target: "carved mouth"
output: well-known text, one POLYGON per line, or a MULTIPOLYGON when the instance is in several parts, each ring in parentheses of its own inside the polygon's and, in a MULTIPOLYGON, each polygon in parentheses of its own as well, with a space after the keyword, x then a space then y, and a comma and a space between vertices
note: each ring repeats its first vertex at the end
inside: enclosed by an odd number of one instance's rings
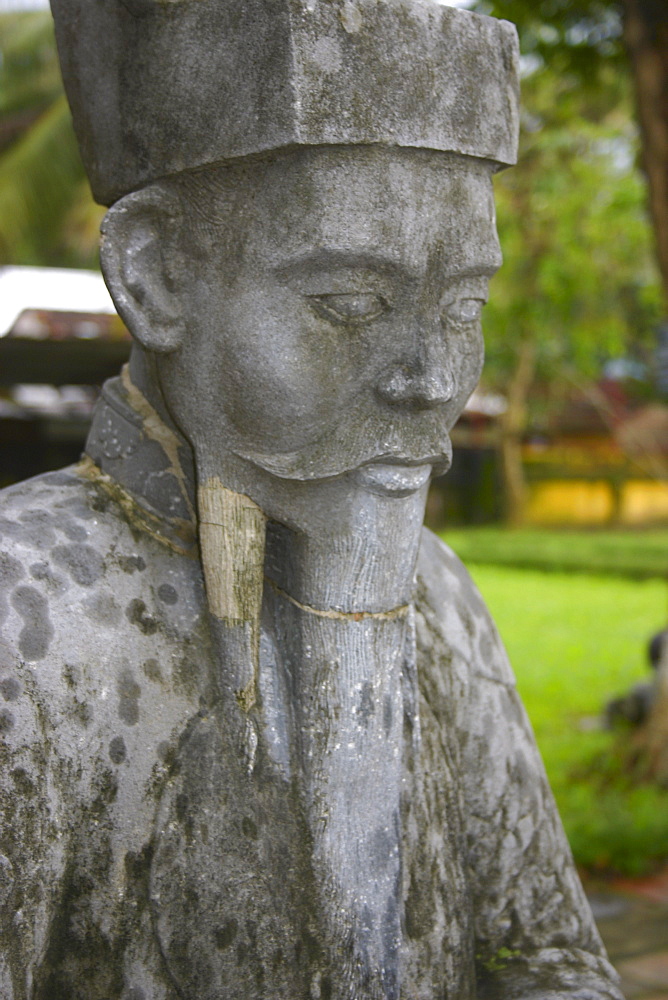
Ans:
POLYGON ((429 459, 416 462, 405 459, 379 459, 361 467, 353 472, 353 477, 358 484, 378 495, 400 498, 409 496, 420 490, 428 481, 432 473, 432 463, 429 459))

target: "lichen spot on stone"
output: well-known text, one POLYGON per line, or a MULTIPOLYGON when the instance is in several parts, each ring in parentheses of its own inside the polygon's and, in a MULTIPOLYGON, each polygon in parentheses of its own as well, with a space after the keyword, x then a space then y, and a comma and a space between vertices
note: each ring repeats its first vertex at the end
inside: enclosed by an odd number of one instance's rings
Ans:
POLYGON ((19 698, 21 691, 20 683, 14 678, 10 677, 0 680, 0 694, 6 702, 14 702, 19 698))
POLYGON ((2 710, 0 713, 0 734, 7 733, 13 729, 15 722, 13 714, 7 710, 2 710))
POLYGON ((120 719, 128 725, 133 726, 137 724, 139 720, 139 699, 141 695, 141 687, 136 682, 130 672, 126 670, 119 679, 118 686, 119 703, 118 712, 120 719))
POLYGON ((18 646, 21 653, 29 662, 44 659, 47 654, 54 632, 50 619, 48 601, 40 591, 30 586, 24 585, 16 588, 12 596, 12 603, 24 622, 24 626, 19 636, 18 646))
POLYGON ((92 546, 75 543, 76 544, 56 546, 52 551, 52 558, 58 565, 62 567, 79 586, 89 587, 96 583, 102 575, 103 569, 103 558, 92 546))
POLYGON ((175 605, 178 601, 178 594, 175 588, 169 584, 163 584, 159 586, 157 593, 158 598, 165 604, 170 605, 175 605))
POLYGON ((127 755, 126 744, 122 736, 116 736, 110 741, 109 748, 109 757, 113 764, 120 764, 126 760, 127 755))
POLYGON ((147 608, 145 602, 138 598, 134 598, 128 605, 126 609, 126 616, 130 623, 136 625, 144 635, 153 635, 158 629, 159 625, 157 620, 147 612, 147 608))

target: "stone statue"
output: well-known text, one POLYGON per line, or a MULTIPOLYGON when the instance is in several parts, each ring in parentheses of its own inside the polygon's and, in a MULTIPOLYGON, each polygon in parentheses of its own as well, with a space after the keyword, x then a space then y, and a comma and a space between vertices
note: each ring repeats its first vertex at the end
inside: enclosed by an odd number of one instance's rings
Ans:
POLYGON ((0 992, 4 1000, 597 1000, 621 998, 586 904, 498 634, 458 559, 421 526, 429 476, 449 466, 451 428, 478 379, 482 362, 480 313, 500 257, 494 222, 492 174, 514 160, 517 128, 516 38, 509 24, 416 0, 53 0, 62 67, 84 160, 98 201, 111 206, 103 226, 102 265, 116 305, 136 339, 129 367, 104 387, 81 464, 5 490, 0 506, 2 809, 0 992))

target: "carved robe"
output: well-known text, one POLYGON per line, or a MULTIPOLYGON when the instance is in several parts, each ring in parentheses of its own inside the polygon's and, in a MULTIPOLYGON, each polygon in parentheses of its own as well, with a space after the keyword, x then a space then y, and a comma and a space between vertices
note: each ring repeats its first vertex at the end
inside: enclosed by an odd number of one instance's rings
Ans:
MULTIPOLYGON (((308 898, 309 845, 301 820, 285 732, 289 698, 274 639, 290 616, 283 596, 265 587, 259 689, 265 728, 251 769, 237 753, 217 697, 216 664, 196 539, 188 448, 147 413, 132 408, 120 381, 106 385, 82 464, 9 488, 0 498, 0 727, 2 766, 0 777, 0 994, 4 1000, 182 1000, 337 997, 337 968, 323 962, 318 939, 317 905, 308 898)), ((501 642, 481 599, 456 556, 425 530, 408 633, 418 650, 403 666, 401 857, 401 976, 386 994, 406 1000, 545 999, 620 1000, 616 976, 606 959, 587 906, 501 642)), ((385 713, 388 727, 392 708, 362 689, 358 715, 360 728, 376 713, 385 713)))

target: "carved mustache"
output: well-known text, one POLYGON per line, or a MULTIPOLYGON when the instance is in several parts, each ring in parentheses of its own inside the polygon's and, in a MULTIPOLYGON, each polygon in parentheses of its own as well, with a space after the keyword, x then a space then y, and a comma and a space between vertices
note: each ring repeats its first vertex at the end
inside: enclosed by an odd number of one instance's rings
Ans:
POLYGON ((451 465, 452 451, 449 429, 442 414, 423 412, 384 418, 375 413, 345 417, 334 429, 315 442, 291 453, 267 453, 244 446, 236 447, 234 441, 228 442, 231 450, 277 477, 304 481, 329 478, 349 472, 369 463, 381 461, 398 462, 408 465, 433 464, 437 475, 446 472, 451 465))

